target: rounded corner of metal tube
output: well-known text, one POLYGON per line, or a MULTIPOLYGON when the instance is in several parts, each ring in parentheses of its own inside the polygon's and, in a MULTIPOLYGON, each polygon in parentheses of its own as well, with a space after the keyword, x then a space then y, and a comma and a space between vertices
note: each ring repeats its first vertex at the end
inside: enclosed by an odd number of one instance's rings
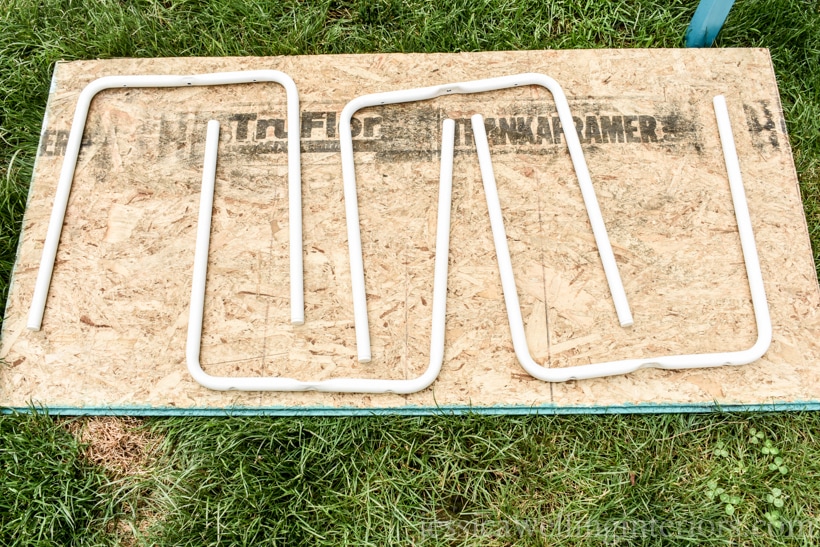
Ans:
POLYGON ((557 92, 564 96, 563 89, 558 81, 547 74, 541 73, 524 73, 516 76, 527 83, 523 85, 539 85, 547 89, 554 94, 557 92))
POLYGON ((408 382, 412 382, 412 386, 405 390, 391 390, 386 392, 402 395, 407 395, 420 392, 431 387, 438 377, 438 373, 434 376, 427 378, 423 375, 416 379, 408 380, 408 382))
POLYGON ((287 93, 298 93, 298 89, 295 82, 291 76, 285 72, 273 69, 268 71, 261 71, 264 72, 268 72, 272 73, 276 77, 276 81, 285 87, 287 93))
POLYGON ((198 355, 193 355, 188 353, 186 357, 186 362, 189 374, 198 384, 208 389, 219 391, 225 391, 230 389, 229 387, 222 385, 218 378, 208 374, 202 369, 198 355))
POLYGON ((353 99, 346 103, 341 112, 339 120, 340 124, 344 124, 349 126, 351 120, 354 114, 363 107, 368 106, 368 102, 364 100, 372 95, 364 95, 353 99))
POLYGON ((406 380, 399 380, 399 387, 392 389, 385 390, 386 393, 392 393, 405 395, 419 392, 428 388, 433 384, 440 374, 443 363, 443 351, 439 358, 432 359, 427 369, 419 376, 415 378, 406 380))
POLYGON ((744 354, 744 362, 738 364, 742 365, 749 364, 762 358, 767 352, 771 346, 773 339, 773 329, 771 323, 770 323, 759 330, 757 339, 753 346, 743 352, 744 354))
POLYGON ((81 91, 79 100, 84 100, 91 101, 99 92, 116 87, 127 87, 127 84, 121 84, 123 76, 103 76, 88 83, 81 91))

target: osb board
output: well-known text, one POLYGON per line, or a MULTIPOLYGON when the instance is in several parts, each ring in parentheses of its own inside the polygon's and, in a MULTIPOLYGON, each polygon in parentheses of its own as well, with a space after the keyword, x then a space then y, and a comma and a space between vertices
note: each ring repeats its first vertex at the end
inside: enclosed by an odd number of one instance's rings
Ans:
POLYGON ((204 412, 226 408, 251 412, 426 411, 445 408, 507 411, 646 408, 701 409, 714 405, 758 405, 820 402, 818 287, 799 192, 769 54, 765 49, 620 50, 89 61, 57 64, 4 324, 0 405, 20 408, 32 403, 63 411, 204 412), (727 96, 774 325, 774 343, 762 359, 745 367, 679 371, 643 370, 620 377, 552 384, 530 378, 516 362, 511 343, 483 189, 468 119, 476 111, 485 116, 527 335, 533 357, 547 366, 562 367, 632 357, 745 349, 755 341, 756 329, 711 99, 719 93, 727 96), (430 388, 412 395, 213 392, 199 386, 187 375, 184 351, 206 122, 214 117, 222 123, 201 361, 211 374, 275 375, 309 379, 340 377, 414 378, 428 363, 441 120, 457 119, 445 360, 441 374, 430 388), (546 72, 562 84, 571 106, 635 320, 630 330, 619 327, 550 93, 534 87, 360 110, 353 124, 373 363, 357 363, 336 121, 346 102, 361 94, 520 73, 546 72), (276 68, 294 77, 301 99, 306 325, 289 325, 287 231, 285 96, 277 83, 198 88, 108 90, 96 96, 89 115, 41 333, 24 327, 68 130, 79 91, 92 79, 113 74, 181 74, 276 68))

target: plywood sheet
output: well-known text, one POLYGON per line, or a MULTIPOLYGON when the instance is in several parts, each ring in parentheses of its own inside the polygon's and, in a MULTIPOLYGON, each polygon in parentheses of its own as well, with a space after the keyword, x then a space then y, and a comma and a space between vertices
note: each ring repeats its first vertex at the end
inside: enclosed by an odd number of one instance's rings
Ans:
POLYGON ((23 407, 32 403, 72 412, 168 412, 230 409, 254 412, 419 411, 440 408, 551 410, 758 405, 820 401, 820 296, 797 183, 769 53, 761 49, 619 50, 115 60, 57 64, 3 327, 0 406, 23 407), (763 359, 744 367, 680 371, 644 370, 620 377, 550 384, 531 378, 515 362, 469 118, 476 111, 485 116, 527 335, 533 357, 546 366, 561 367, 632 357, 745 349, 756 339, 754 318, 711 99, 719 93, 727 96, 774 325, 774 342, 763 359), (206 122, 214 117, 222 123, 201 359, 210 374, 279 375, 307 379, 346 377, 412 378, 427 368, 429 349, 441 121, 447 116, 457 121, 445 359, 441 374, 432 387, 414 395, 214 392, 198 386, 186 373, 184 351, 206 122), (532 87, 361 110, 353 123, 373 362, 357 363, 337 130, 340 111, 351 98, 369 93, 519 73, 543 72, 559 81, 567 93, 635 319, 632 329, 619 327, 552 99, 547 90, 532 87), (274 68, 292 75, 299 89, 301 106, 306 325, 289 325, 285 91, 274 83, 171 89, 108 90, 98 94, 91 107, 41 332, 28 332, 24 326, 77 95, 92 79, 113 74, 184 74, 274 68))

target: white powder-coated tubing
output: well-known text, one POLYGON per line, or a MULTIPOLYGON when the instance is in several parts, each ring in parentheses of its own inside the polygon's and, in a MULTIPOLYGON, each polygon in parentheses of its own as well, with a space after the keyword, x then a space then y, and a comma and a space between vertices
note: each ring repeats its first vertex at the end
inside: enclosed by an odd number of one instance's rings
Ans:
POLYGON ((194 265, 191 289, 186 350, 189 356, 192 351, 197 355, 197 363, 193 370, 190 358, 188 360, 188 369, 195 378, 202 369, 198 366, 204 311, 204 299, 206 283, 212 215, 215 187, 215 179, 220 125, 217 120, 210 120, 207 127, 199 210, 196 231, 194 265))
POLYGON ((87 117, 93 98, 102 90, 120 88, 156 88, 221 85, 261 82, 274 82, 283 86, 287 96, 288 152, 288 186, 290 237, 291 320, 296 325, 304 322, 302 246, 301 171, 300 158, 300 125, 298 91, 294 82, 287 74, 276 70, 257 70, 193 75, 135 75, 102 77, 91 82, 81 92, 77 103, 58 182, 27 323, 27 329, 35 331, 40 330, 41 326, 61 233, 87 117))
POLYGON ((529 352, 503 222, 483 119, 478 114, 472 118, 473 132, 476 143, 491 222, 505 301, 514 349, 518 361, 529 374, 544 381, 559 382, 624 374, 643 368, 684 369, 748 364, 760 358, 769 348, 772 338, 772 326, 750 217, 728 113, 723 95, 714 98, 714 107, 727 171, 750 290, 758 334, 756 342, 746 350, 726 352, 676 355, 613 361, 594 364, 552 369, 543 367, 534 361, 529 352))
MULTIPOLYGON (((216 390, 267 391, 309 391, 364 393, 395 393, 404 394, 416 392, 426 388, 436 379, 441 369, 444 353, 449 243, 455 123, 449 119, 444 121, 442 135, 440 181, 436 238, 436 246, 430 351, 429 366, 421 376, 406 380, 351 378, 342 378, 320 381, 304 381, 281 377, 226 377, 209 375, 201 368, 200 357, 202 326, 213 198, 218 136, 218 124, 212 120, 208 127, 203 174, 202 194, 197 229, 197 237, 186 349, 186 359, 189 372, 196 381, 205 387, 216 390)), ((362 269, 362 257, 360 253, 350 258, 362 269)), ((365 298, 363 294, 358 296, 361 300, 365 298)))
POLYGON ((574 167, 620 324, 628 327, 633 321, 628 302, 584 156, 576 131, 567 99, 559 83, 545 74, 525 73, 517 75, 365 95, 355 98, 346 105, 341 114, 339 128, 348 239, 351 268, 352 288, 354 299, 354 317, 359 361, 366 362, 370 360, 370 344, 363 269, 355 258, 362 255, 351 126, 352 116, 359 110, 366 107, 426 100, 445 95, 478 93, 531 85, 542 86, 552 93, 572 162, 574 167))

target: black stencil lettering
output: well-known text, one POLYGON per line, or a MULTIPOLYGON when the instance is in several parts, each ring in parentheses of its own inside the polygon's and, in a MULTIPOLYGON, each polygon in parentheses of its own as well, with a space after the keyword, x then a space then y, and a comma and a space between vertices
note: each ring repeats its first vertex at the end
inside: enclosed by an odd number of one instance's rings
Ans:
POLYGON ((642 115, 640 116, 638 121, 640 130, 641 140, 643 142, 659 142, 655 132, 657 123, 654 117, 642 115))
POLYGON ((256 140, 266 140, 268 137, 268 128, 272 127, 274 131, 274 136, 279 139, 287 137, 287 131, 285 131, 285 121, 282 119, 259 119, 256 124, 256 140))
POLYGON ((336 134, 336 112, 327 112, 326 117, 326 121, 325 125, 327 137, 330 138, 335 138, 336 134))
POLYGON ((360 120, 354 117, 355 118, 351 118, 350 123, 351 137, 357 137, 361 132, 362 128, 362 124, 360 120))
POLYGON ((382 117, 370 117, 364 119, 364 137, 374 137, 374 128, 380 125, 382 121, 382 117))
POLYGON ((593 143, 603 143, 603 137, 602 137, 599 125, 598 120, 595 116, 586 116, 586 125, 584 134, 586 142, 593 143))
POLYGON ((625 137, 624 133, 623 120, 622 116, 600 116, 600 122, 603 141, 612 143, 621 142, 625 142, 625 137))
POLYGON ((319 128, 323 127, 325 122, 323 113, 309 112, 303 112, 301 116, 301 138, 311 138, 312 128, 319 128))
POLYGON ((555 141, 553 141, 552 133, 550 127, 550 118, 539 116, 537 125, 536 134, 534 141, 534 144, 541 144, 545 139, 547 143, 551 144, 555 141))
POLYGON ((586 141, 583 134, 584 124, 583 120, 579 117, 573 115, 573 120, 580 143, 585 143, 586 141))
POLYGON ((635 134, 638 130, 637 126, 634 125, 638 118, 637 116, 623 116, 624 123, 624 127, 626 138, 626 142, 641 142, 640 136, 635 136, 635 134))
POLYGON ((228 120, 237 122, 236 136, 236 140, 242 141, 247 139, 248 131, 248 122, 257 119, 257 114, 251 114, 245 113, 243 114, 234 114, 228 120))

